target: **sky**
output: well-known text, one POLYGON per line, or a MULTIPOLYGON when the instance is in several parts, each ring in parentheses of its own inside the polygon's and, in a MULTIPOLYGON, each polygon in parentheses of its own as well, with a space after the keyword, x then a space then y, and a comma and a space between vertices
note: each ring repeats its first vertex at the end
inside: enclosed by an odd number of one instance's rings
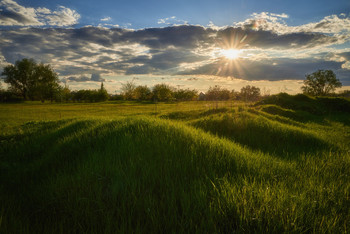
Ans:
POLYGON ((24 58, 32 58, 39 62, 50 64, 58 74, 61 81, 73 90, 99 88, 101 81, 110 93, 119 93, 122 85, 131 80, 138 85, 147 85, 151 87, 155 84, 164 83, 180 88, 187 88, 205 91, 211 86, 217 85, 238 91, 245 85, 253 85, 259 87, 264 94, 283 92, 292 93, 300 93, 305 75, 321 69, 332 69, 343 84, 343 89, 350 89, 350 0, 298 0, 290 1, 272 0, 268 1, 250 0, 204 0, 198 1, 180 0, 174 1, 142 0, 73 0, 0 0, 0 71, 6 66, 24 58))

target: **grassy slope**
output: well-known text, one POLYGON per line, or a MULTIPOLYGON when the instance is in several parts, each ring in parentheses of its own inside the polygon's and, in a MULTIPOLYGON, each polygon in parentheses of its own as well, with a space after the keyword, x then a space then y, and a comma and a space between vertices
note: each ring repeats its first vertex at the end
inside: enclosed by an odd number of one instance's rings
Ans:
MULTIPOLYGON (((290 109, 275 102, 251 108, 230 107, 214 110, 187 108, 180 105, 164 106, 168 110, 155 116, 123 117, 89 117, 38 122, 18 122, 5 125, 7 130, 1 133, 0 198, 2 205, 0 216, 0 231, 5 233, 24 232, 107 232, 230 232, 234 230, 238 232, 345 232, 349 230, 350 214, 350 178, 349 142, 350 138, 349 115, 346 111, 317 116, 305 110, 308 114, 301 115, 296 108, 290 109), (306 119, 292 118, 295 112, 306 119)), ((73 111, 79 114, 84 108, 70 104, 66 114, 64 104, 50 107, 67 115, 73 111)), ((105 109, 108 116, 113 105, 105 109)), ((6 114, 11 115, 11 107, 6 114)))

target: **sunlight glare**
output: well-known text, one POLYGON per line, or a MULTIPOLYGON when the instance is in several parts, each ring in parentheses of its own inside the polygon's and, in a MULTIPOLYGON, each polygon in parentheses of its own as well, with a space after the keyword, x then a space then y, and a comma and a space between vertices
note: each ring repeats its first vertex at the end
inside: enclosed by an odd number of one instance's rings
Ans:
POLYGON ((229 49, 227 50, 223 50, 222 49, 221 54, 224 56, 228 59, 232 59, 231 60, 238 58, 240 53, 240 50, 233 49, 229 49))

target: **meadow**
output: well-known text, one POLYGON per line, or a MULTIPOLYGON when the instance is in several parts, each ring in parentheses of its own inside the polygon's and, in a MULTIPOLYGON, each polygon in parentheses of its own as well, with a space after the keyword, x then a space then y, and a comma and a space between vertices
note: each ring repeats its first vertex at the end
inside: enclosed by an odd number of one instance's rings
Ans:
POLYGON ((348 233, 350 225, 350 100, 338 98, 312 98, 302 95, 278 94, 257 103, 248 103, 233 101, 221 102, 144 103, 119 101, 99 103, 47 103, 31 102, 12 104, 0 104, 0 233, 348 233))

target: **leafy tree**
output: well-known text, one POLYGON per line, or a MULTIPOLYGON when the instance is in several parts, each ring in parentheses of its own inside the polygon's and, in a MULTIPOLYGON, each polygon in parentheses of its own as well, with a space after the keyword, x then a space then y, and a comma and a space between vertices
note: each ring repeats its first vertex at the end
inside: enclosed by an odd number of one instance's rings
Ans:
POLYGON ((5 67, 1 75, 4 76, 4 81, 10 85, 10 90, 21 95, 26 101, 29 98, 33 100, 37 99, 41 100, 50 99, 52 101, 59 88, 58 79, 58 75, 53 70, 50 65, 38 64, 32 59, 26 59, 26 58, 19 61, 16 61, 15 65, 9 65, 5 67))
POLYGON ((173 94, 174 98, 178 101, 190 101, 196 99, 198 96, 198 92, 197 90, 183 89, 179 89, 173 92, 173 94))
POLYGON ((10 84, 12 90, 22 95, 24 99, 28 99, 28 92, 30 89, 31 84, 33 83, 34 77, 34 69, 36 66, 35 60, 31 59, 24 59, 16 62, 15 65, 9 65, 5 67, 1 75, 6 77, 4 78, 3 78, 5 82, 6 83, 10 84))
POLYGON ((71 91, 68 86, 64 85, 66 86, 64 87, 60 90, 60 97, 61 101, 63 101, 68 102, 72 97, 71 91))
POLYGON ((173 93, 172 89, 169 85, 163 84, 156 84, 153 88, 152 93, 153 91, 153 98, 157 101, 169 101, 173 99, 173 93))
POLYGON ((229 90, 225 88, 221 88, 220 86, 215 85, 214 87, 210 87, 207 92, 206 95, 206 100, 217 100, 215 101, 224 100, 229 100, 231 96, 231 94, 229 90))
POLYGON ((306 75, 306 80, 304 80, 304 86, 301 88, 304 93, 307 94, 314 96, 324 96, 333 92, 337 88, 343 87, 342 86, 341 82, 337 79, 335 73, 331 70, 319 70, 311 74, 306 75))
POLYGON ((99 91, 98 89, 97 97, 97 101, 106 101, 110 98, 109 97, 107 90, 104 87, 104 85, 102 81, 101 83, 101 87, 99 91))
POLYGON ((124 99, 129 100, 135 99, 135 92, 136 86, 134 82, 133 81, 129 81, 127 82, 123 84, 122 83, 121 91, 122 89, 122 94, 124 97, 124 99))
POLYGON ((29 95, 31 99, 40 99, 43 103, 45 99, 49 99, 52 103, 53 100, 57 95, 59 93, 60 87, 58 83, 58 77, 57 73, 54 72, 50 65, 49 65, 40 64, 35 67, 34 72, 34 78, 30 87, 29 91, 29 95))
POLYGON ((140 86, 142 85, 135 87, 135 98, 140 101, 149 100, 152 98, 152 93, 150 89, 150 87, 149 89, 146 85, 144 86, 140 86))
POLYGON ((230 95, 233 100, 239 99, 240 95, 240 92, 236 91, 234 89, 232 90, 230 95))
POLYGON ((260 92, 260 88, 253 86, 248 85, 246 86, 241 88, 241 90, 240 94, 242 99, 246 101, 255 101, 261 96, 260 92))

